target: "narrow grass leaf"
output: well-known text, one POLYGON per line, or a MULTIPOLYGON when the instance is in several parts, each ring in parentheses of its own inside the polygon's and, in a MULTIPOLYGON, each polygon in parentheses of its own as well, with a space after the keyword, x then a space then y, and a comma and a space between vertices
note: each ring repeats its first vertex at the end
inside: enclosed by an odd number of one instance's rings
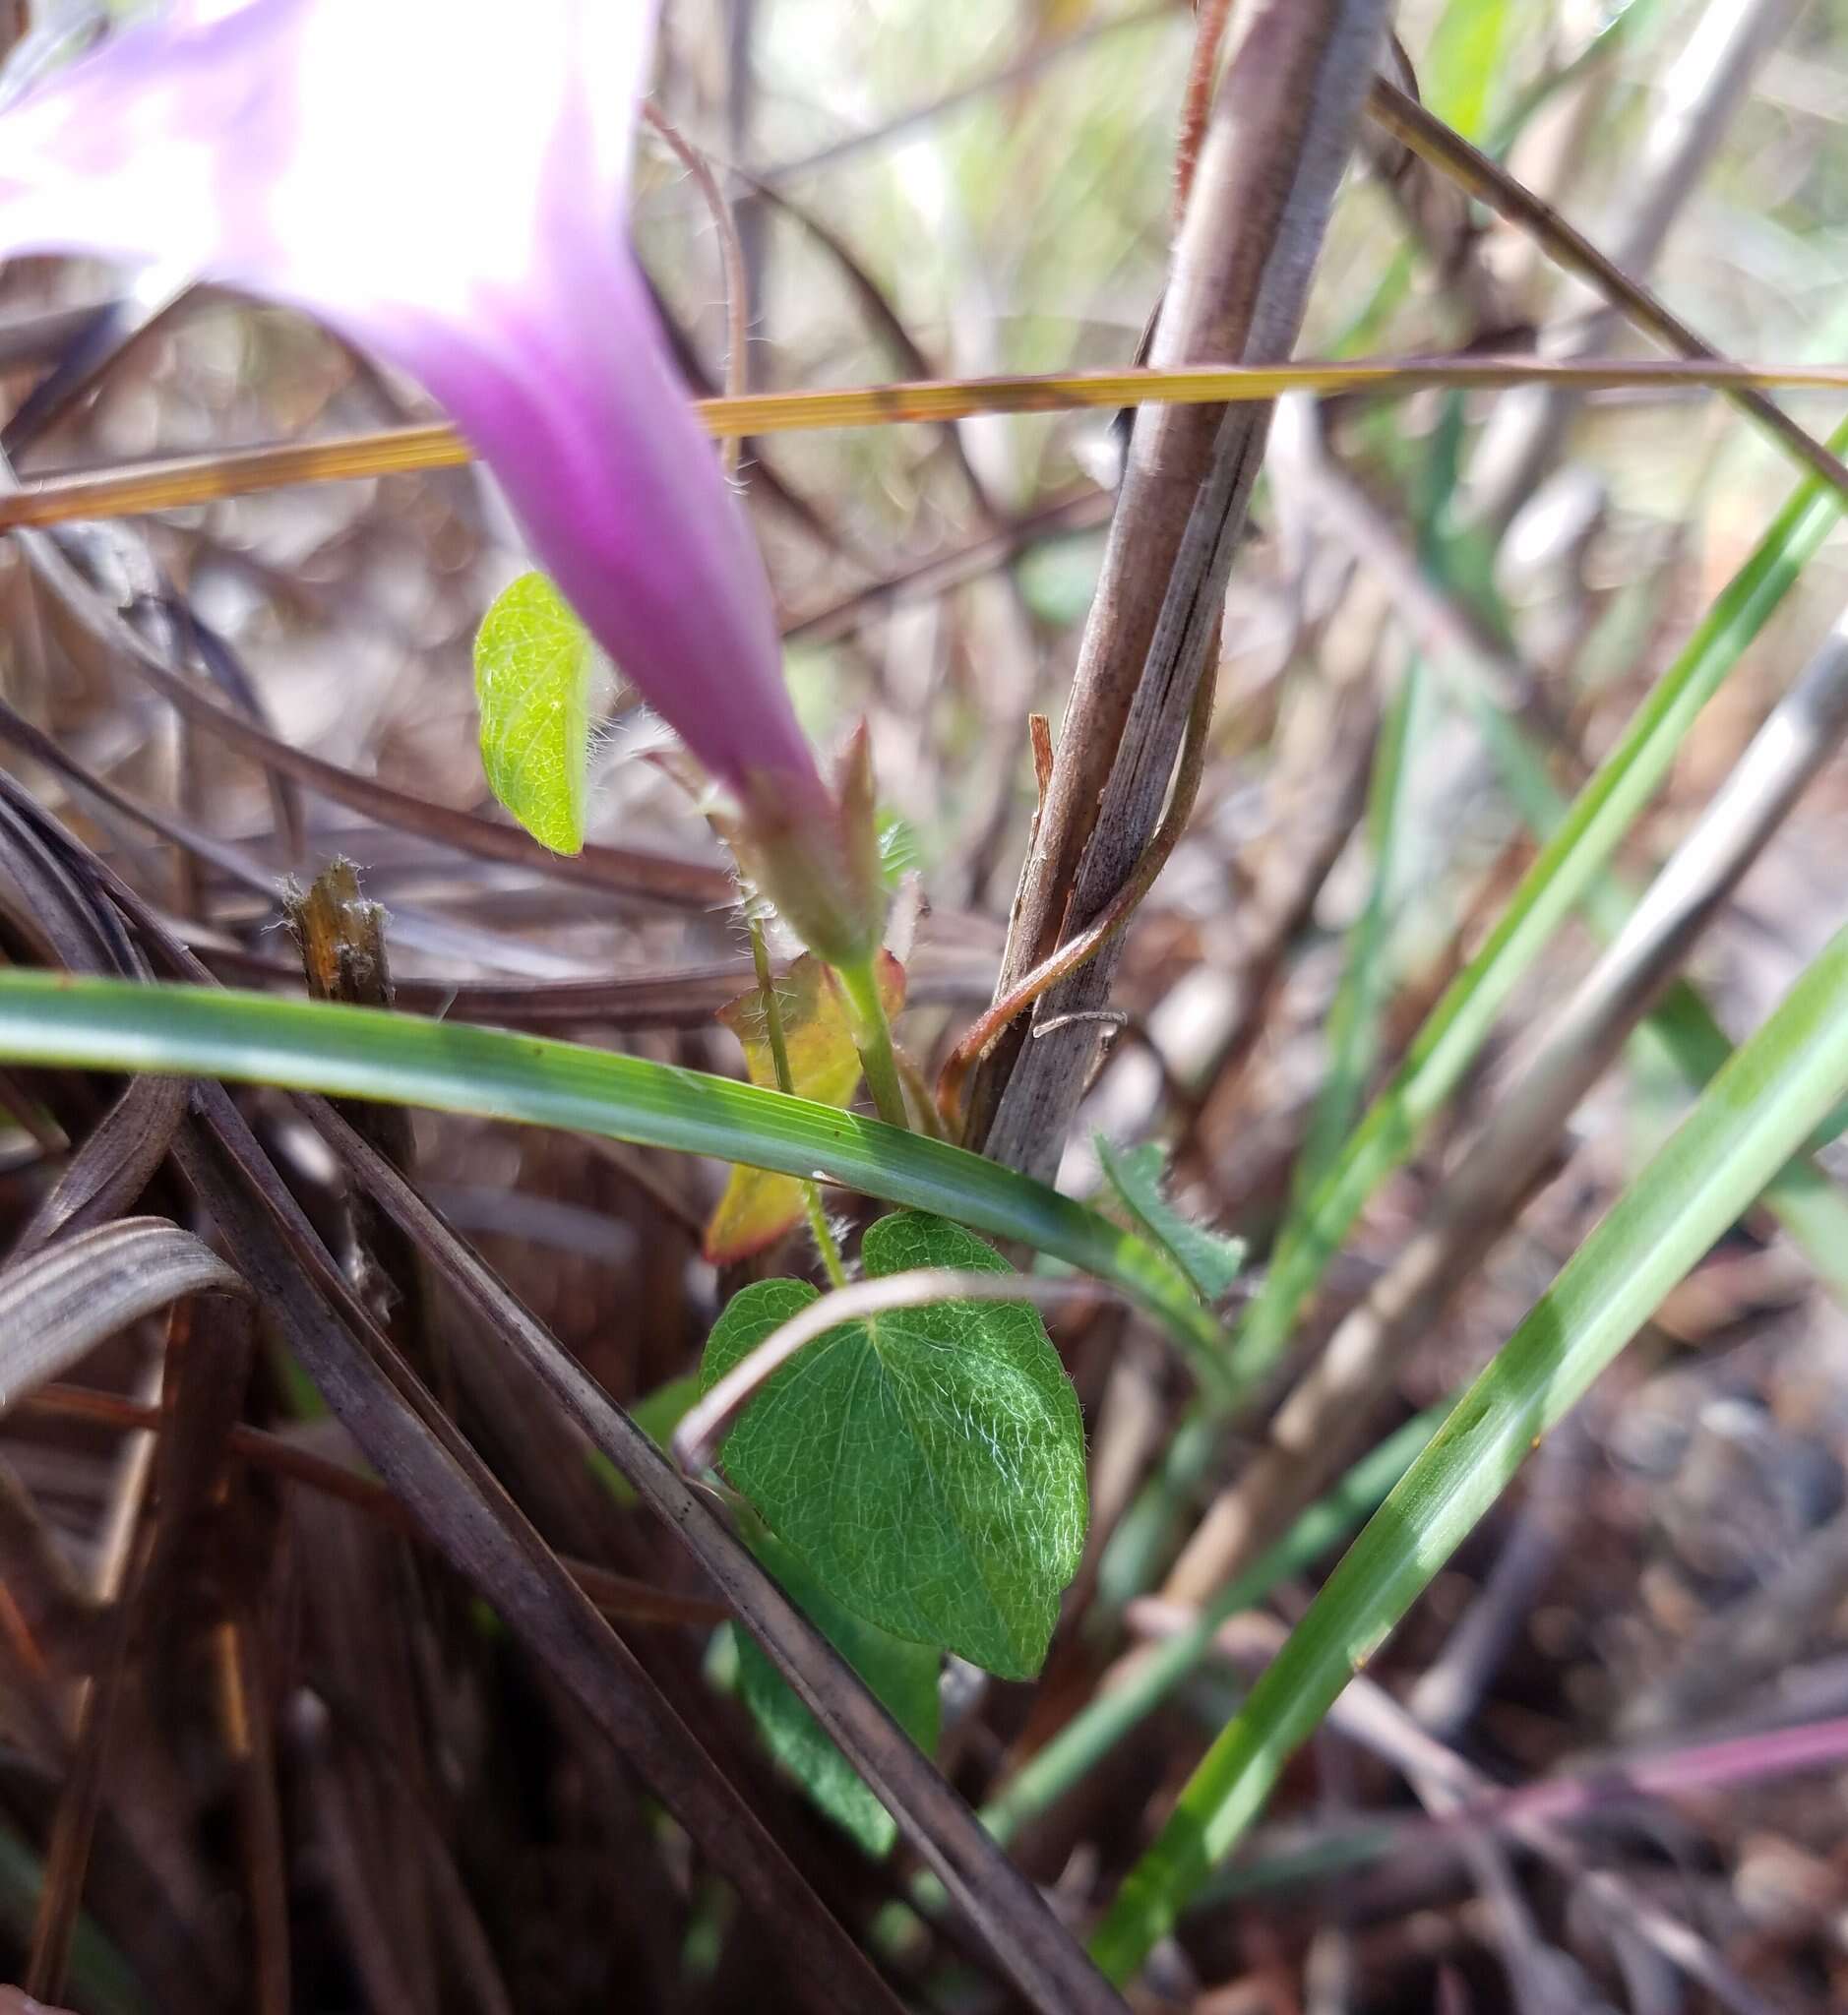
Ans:
POLYGON ((248 1290, 237 1273, 192 1234, 161 1218, 125 1219, 63 1239, 0 1273, 0 1414, 41 1384, 58 1377, 99 1344, 137 1319, 187 1296, 208 1293, 247 1296, 248 1290))
MULTIPOLYGON (((1397 1070, 1351 1133, 1276 1247, 1262 1289, 1238 1328, 1229 1382, 1235 1404, 1276 1366, 1327 1263, 1382 1182, 1408 1157, 1481 1049, 1502 1009, 1568 913, 1597 896, 1610 857, 1671 765, 1688 730, 1841 519, 1841 498, 1818 480, 1802 483, 1636 712, 1617 745, 1562 815, 1484 944, 1420 1027, 1397 1070)), ((1220 1441, 1211 1390, 1172 1439, 1162 1467, 1113 1533, 1100 1568, 1100 1587, 1120 1603, 1147 1584, 1172 1529, 1175 1505, 1198 1483, 1220 1441)), ((1829 438, 1830 452, 1848 453, 1848 423, 1829 438)), ((1812 1189, 1806 1198, 1817 1216, 1828 1201, 1812 1189)))
MULTIPOLYGON (((1842 499, 1813 478, 1798 489, 1673 664, 1641 704, 1619 743, 1578 794, 1507 905, 1490 937, 1427 1019, 1388 1087, 1374 1104, 1312 1197, 1295 1236, 1277 1254, 1238 1341, 1235 1364, 1242 1381, 1256 1380, 1273 1367, 1324 1266, 1381 1181, 1409 1154, 1477 1053, 1511 993, 1567 915, 1585 899, 1621 839, 1667 773, 1687 731, 1839 520, 1842 499)), ((1848 451, 1848 425, 1830 438, 1832 452, 1848 451)))
MULTIPOLYGON (((1796 390, 1838 392, 1848 385, 1848 369, 1834 364, 1754 364, 1725 359, 1558 360, 1521 356, 1307 361, 1278 364, 1124 370, 881 384, 832 391, 766 393, 708 397, 695 402, 701 421, 714 438, 746 438, 771 433, 943 422, 972 416, 1119 408, 1145 402, 1209 404, 1267 402, 1293 391, 1400 398, 1431 388, 1505 390, 1535 384, 1575 392, 1624 389, 1796 390)), ((475 458, 455 427, 447 422, 425 422, 314 442, 267 446, 33 478, 0 499, 0 529, 160 512, 305 482, 346 480, 463 465, 475 458)))
POLYGON ((1480 137, 1487 120, 1491 91, 1497 78, 1510 14, 1509 0, 1451 0, 1429 42, 1422 78, 1425 98, 1438 116, 1472 140, 1480 137))
MULTIPOLYGON (((1763 1192, 1763 1205, 1793 1239, 1821 1281, 1838 1301, 1848 1304, 1848 1195, 1802 1154, 1778 1173, 1763 1192)), ((1695 1091, 1707 1084, 1732 1053, 1734 1047, 1705 999, 1690 981, 1680 977, 1669 986, 1632 1041, 1635 1047, 1662 1060, 1695 1091)), ((1538 756, 1514 724, 1486 702, 1477 708, 1478 723, 1520 814, 1541 839, 1551 837, 1566 817, 1566 807, 1538 756)), ((1582 910, 1594 930, 1607 941, 1618 935, 1635 905, 1635 895, 1615 874, 1601 874, 1587 889, 1582 910)), ((1812 1154, 1833 1137, 1830 1117, 1824 1122, 1823 1136, 1806 1143, 1812 1154)))
POLYGON ((1292 1211, 1301 1209, 1350 1130, 1378 1052, 1380 1023, 1390 982, 1386 941, 1397 905, 1408 791, 1406 755, 1416 721, 1421 723, 1428 683, 1419 661, 1412 661, 1390 708, 1377 749, 1365 826, 1373 859, 1373 876, 1365 905, 1348 932, 1344 968, 1326 1022, 1327 1063, 1292 1175, 1292 1211))
POLYGON ((898 1205, 944 1215, 998 1239, 1017 1241, 1112 1283, 1161 1319, 1205 1382, 1223 1377, 1223 1333, 1167 1255, 1049 1188, 960 1149, 849 1113, 719 1077, 575 1044, 374 1010, 213 988, 159 987, 10 969, 0 972, 0 1058, 254 1082, 568 1129, 637 1144, 715 1157, 834 1183, 898 1205))
POLYGON ((1185 1787, 1165 1827, 1127 1880, 1093 1940, 1093 1953, 1112 1978, 1125 1980, 1173 1923, 1205 1875, 1256 1817, 1285 1762, 1509 1482, 1539 1438, 1571 1409, 1675 1285, 1750 1204, 1848 1085, 1848 934, 1845 930, 1813 963, 1758 1033, 1736 1053, 1675 1134, 1586 1240, 1349 1550, 1284 1647, 1185 1787))

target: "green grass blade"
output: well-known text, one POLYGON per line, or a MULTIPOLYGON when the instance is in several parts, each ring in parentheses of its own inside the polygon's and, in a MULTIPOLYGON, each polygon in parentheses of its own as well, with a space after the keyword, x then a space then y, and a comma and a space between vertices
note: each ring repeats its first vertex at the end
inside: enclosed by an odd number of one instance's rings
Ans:
MULTIPOLYGON (((1453 982, 1418 1033, 1401 1064, 1276 1248, 1262 1291, 1239 1327, 1231 1376, 1240 1391, 1250 1391, 1275 1367, 1324 1270, 1381 1182, 1402 1164, 1479 1052, 1503 1007, 1567 914, 1597 899, 1610 856, 1666 774, 1685 733, 1840 519, 1838 494, 1814 480, 1801 484, 1633 717, 1621 740, 1560 819, 1483 947, 1453 982)), ((1219 1442, 1219 1424, 1209 1406, 1196 1405, 1172 1441, 1160 1473, 1141 1493, 1105 1550, 1098 1586, 1107 1601, 1120 1604, 1144 1587, 1168 1545, 1178 1505, 1198 1483, 1219 1442)), ((1811 1184, 1802 1196, 1813 1219, 1824 1216, 1830 1200, 1811 1184)), ((1832 452, 1848 453, 1847 422, 1829 439, 1832 452)))
MULTIPOLYGON (((1795 1242, 1819 1280, 1837 1300, 1848 1306, 1848 1196, 1806 1156, 1798 1156, 1764 1189, 1763 1204, 1795 1242)), ((1733 1045, 1702 995, 1685 977, 1671 984, 1632 1041, 1663 1058, 1695 1092, 1709 1082, 1732 1053, 1733 1045)), ((1518 727, 1485 701, 1476 710, 1479 726, 1522 817, 1542 840, 1551 836, 1566 817, 1566 804, 1518 727)), ((1607 941, 1617 937, 1635 905, 1635 895, 1615 874, 1602 874, 1588 889, 1583 911, 1593 928, 1607 941)))
POLYGON ((1377 1055, 1380 1021, 1390 982, 1386 950, 1388 926, 1397 907, 1407 800, 1407 751, 1424 708, 1427 681, 1421 664, 1414 657, 1391 705, 1375 758, 1365 824, 1375 868, 1367 901, 1350 928, 1342 976, 1327 1018, 1328 1063, 1292 1175, 1291 1213, 1300 1210, 1330 1164, 1352 1125, 1377 1055))
POLYGON ((0 1054, 14 1061, 224 1078, 556 1127, 829 1181, 1034 1248, 1118 1286, 1165 1323, 1208 1381, 1223 1371, 1223 1333, 1171 1261, 1132 1235, 1050 1189, 965 1151, 831 1107, 715 1076, 569 1043, 387 1012, 211 988, 158 987, 14 970, 0 974, 0 1054))
POLYGON ((1848 931, 1843 931, 1810 966, 1763 1027, 1722 1069, 1688 1119, 1583 1244, 1354 1543, 1275 1660, 1197 1769, 1160 1835, 1128 1878, 1094 1939, 1093 1953, 1113 1979, 1126 1979, 1172 1924, 1206 1873, 1257 1815, 1290 1753, 1314 1730, 1350 1677, 1364 1666, 1518 1469, 1538 1438, 1572 1406, 1676 1284, 1759 1193, 1848 1085, 1848 931))
MULTIPOLYGON (((1800 487, 1675 661, 1633 716, 1624 736, 1578 794, 1516 889, 1489 939, 1433 1010, 1389 1085, 1370 1110, 1312 1198, 1294 1238, 1280 1248, 1238 1338, 1234 1367, 1242 1383, 1260 1379, 1277 1363, 1307 1297, 1380 1182, 1408 1156, 1476 1055, 1513 990, 1565 917, 1583 901, 1633 820, 1665 776, 1687 731, 1835 525, 1842 510, 1839 496, 1813 479, 1800 487)), ((1831 436, 1832 451, 1848 452, 1848 424, 1831 436)))
POLYGON ((1226 1618, 1264 1600, 1281 1581, 1301 1572, 1341 1540, 1379 1504, 1440 1426, 1443 1409, 1433 1409, 1406 1423, 1353 1466, 1332 1490, 1304 1512, 1276 1544, 1234 1578, 1191 1625, 1156 1645, 1122 1683, 1100 1691, 1019 1770, 981 1813, 984 1825, 1004 1844, 1026 1822, 1061 1797, 1174 1690, 1207 1656, 1217 1629, 1226 1618))
POLYGON ((1424 97, 1438 116, 1472 140, 1478 138, 1486 121, 1492 90, 1498 78, 1504 44, 1511 21, 1508 0, 1451 0, 1426 46, 1422 80, 1424 97))

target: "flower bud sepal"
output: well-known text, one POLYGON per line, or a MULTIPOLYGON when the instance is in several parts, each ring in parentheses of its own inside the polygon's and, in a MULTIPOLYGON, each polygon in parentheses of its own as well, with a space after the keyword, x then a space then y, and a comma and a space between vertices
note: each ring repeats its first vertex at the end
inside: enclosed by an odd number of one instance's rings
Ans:
POLYGON ((839 971, 871 967, 883 939, 888 904, 881 865, 869 741, 864 722, 855 731, 842 760, 836 795, 831 796, 796 771, 758 769, 748 771, 737 812, 720 823, 743 869, 808 949, 839 971))
POLYGON ((881 1117, 896 1127, 911 1124, 876 968, 889 906, 881 862, 869 736, 862 722, 847 745, 833 798, 808 790, 787 772, 752 771, 739 813, 720 823, 744 872, 807 947, 834 970, 870 1090, 881 1117))

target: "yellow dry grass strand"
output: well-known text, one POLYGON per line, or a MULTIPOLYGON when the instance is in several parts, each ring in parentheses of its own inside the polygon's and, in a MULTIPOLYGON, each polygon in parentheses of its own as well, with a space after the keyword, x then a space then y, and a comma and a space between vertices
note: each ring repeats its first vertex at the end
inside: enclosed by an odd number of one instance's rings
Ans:
MULTIPOLYGON (((1393 397, 1432 388, 1496 391, 1534 384, 1581 392, 1608 390, 1670 392, 1773 389, 1848 393, 1848 366, 1756 365, 1706 359, 1646 361, 1550 361, 1523 356, 1298 363, 1273 366, 1205 367, 907 382, 825 391, 719 397, 695 402, 702 421, 714 438, 935 422, 980 415, 1112 409, 1143 402, 1239 403, 1272 399, 1289 391, 1393 397)), ((371 478, 456 466, 472 460, 472 452, 454 428, 440 421, 296 444, 255 447, 29 479, 0 500, 0 529, 179 509, 301 483, 371 478)))

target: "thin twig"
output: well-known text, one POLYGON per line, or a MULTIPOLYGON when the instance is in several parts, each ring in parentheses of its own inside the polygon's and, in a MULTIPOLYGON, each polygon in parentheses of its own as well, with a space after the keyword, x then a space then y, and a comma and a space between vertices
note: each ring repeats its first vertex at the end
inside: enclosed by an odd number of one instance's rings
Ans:
POLYGON ((763 180, 778 185, 800 177, 812 176, 865 151, 890 145, 968 104, 997 93, 1014 91, 1072 54, 1125 31, 1165 23, 1173 18, 1172 0, 1153 0, 1151 4, 1091 21, 1062 36, 1037 41, 1021 57, 866 130, 844 136, 808 154, 764 168, 763 180))
POLYGON ((860 624, 887 611, 893 605, 926 600, 1008 565, 1013 559, 1040 544, 1079 534, 1107 522, 1114 501, 1108 491, 1086 488, 1063 496, 1013 520, 1006 528, 971 540, 886 576, 790 621, 783 630, 784 642, 826 643, 852 634, 860 624))
POLYGON ((349 771, 268 735, 241 715, 206 697, 178 665, 156 650, 86 578, 49 535, 17 527, 19 548, 29 567, 101 647, 119 653, 178 711, 247 756, 372 819, 450 843, 463 853, 525 867, 534 873, 704 912, 727 907, 735 897, 734 878, 718 867, 587 844, 576 856, 555 854, 516 828, 424 800, 349 771))
POLYGON ((61 2001, 96 1828, 104 1802, 110 1746, 124 1683, 146 1617, 158 1530, 152 1489, 158 1436, 171 1426, 170 1395, 162 1389, 179 1357, 178 1342, 192 1316, 191 1299, 176 1302, 168 1312, 162 1348, 150 1364, 144 1381, 151 1394, 160 1394, 154 1429, 132 1435, 119 1450, 93 1575, 92 1597, 107 1619, 94 1668, 77 1682, 71 1706, 72 1754, 51 1826, 23 1983, 33 1997, 61 2001))
POLYGON ((142 1625, 153 1522, 142 1498, 118 1586, 110 1591, 109 1622, 95 1672, 79 1682, 71 1759, 53 1816, 21 1983, 32 2000, 62 2001, 95 1831, 104 1802, 111 1738, 136 1635, 142 1625))
MULTIPOLYGON (((1551 207, 1405 92, 1377 76, 1367 105, 1372 118, 1422 160, 1453 180, 1473 197, 1532 235, 1554 261, 1593 286, 1627 319, 1690 360, 1718 360, 1720 353, 1551 207)), ((1756 388, 1737 387, 1724 395, 1796 459, 1837 490, 1848 495, 1848 467, 1756 388)))
MULTIPOLYGON (((900 368, 917 380, 939 375, 910 329, 844 238, 815 214, 761 177, 734 164, 729 169, 752 195, 790 220, 833 261, 864 310, 868 322, 897 357, 900 368)), ((1012 527, 1009 515, 996 504, 970 456, 963 432, 951 421, 941 426, 941 439, 967 491, 976 518, 988 531, 1006 536, 1012 527)), ((742 392, 750 388, 740 384, 733 389, 742 392)))
POLYGON ((1644 1686, 1624 1705, 1619 1725, 1628 1734, 1665 1730, 1720 1708, 1796 1662, 1807 1647, 1825 1637, 1848 1590, 1848 1512, 1840 1512, 1804 1538, 1764 1584, 1743 1599, 1714 1611, 1697 1624, 1665 1673, 1644 1686))
POLYGON ((1499 708, 1512 712, 1535 710, 1541 684, 1532 667, 1489 633, 1471 612, 1434 582, 1408 539, 1352 475, 1329 456, 1322 434, 1322 413, 1314 400, 1298 397, 1280 401, 1273 461, 1278 481, 1295 485, 1314 516, 1334 530, 1338 542, 1381 579, 1415 642, 1432 657, 1439 672, 1454 680, 1459 672, 1499 708))
MULTIPOLYGON (((1658 82, 1653 100, 1660 108, 1623 177, 1624 216, 1607 233, 1612 267, 1634 280, 1652 271, 1674 220, 1696 189, 1759 64, 1788 28, 1803 0, 1711 0, 1658 82)), ((1573 405, 1571 393, 1562 388, 1527 395, 1493 413, 1471 462, 1461 501, 1471 520, 1498 532, 1506 527, 1535 488, 1565 441, 1573 405)), ((1568 356, 1590 355, 1607 346, 1615 319, 1606 313, 1568 336, 1562 346, 1568 356)))
MULTIPOLYGON (((239 1422, 230 1427, 227 1451, 243 1463, 345 1503, 378 1524, 407 1537, 434 1544, 410 1506, 374 1479, 270 1432, 239 1422)), ((564 1564, 604 1615, 625 1620, 684 1623, 703 1627, 730 1618, 730 1606, 707 1598, 680 1594, 562 1554, 564 1564)), ((160 1421, 159 1407, 103 1391, 54 1383, 38 1389, 20 1402, 21 1413, 84 1423, 123 1433, 153 1430, 160 1421)))
MULTIPOLYGON (((725 377, 726 396, 740 398, 748 389, 748 345, 751 317, 748 269, 732 210, 704 153, 690 144, 651 99, 643 101, 643 116, 682 163, 698 186, 717 233, 725 285, 728 337, 725 377)), ((743 435, 724 436, 720 458, 729 476, 736 477, 743 447, 743 435)))

